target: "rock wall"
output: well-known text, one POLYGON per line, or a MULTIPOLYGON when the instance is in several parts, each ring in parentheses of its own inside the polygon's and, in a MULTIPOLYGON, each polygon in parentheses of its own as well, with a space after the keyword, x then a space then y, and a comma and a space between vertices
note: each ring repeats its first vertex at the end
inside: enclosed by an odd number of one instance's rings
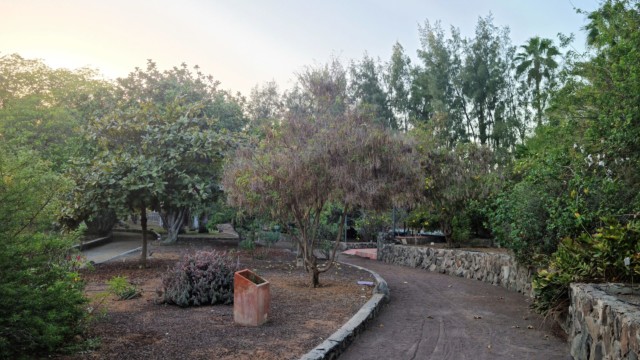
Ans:
MULTIPOLYGON (((374 242, 363 242, 349 241, 345 243, 344 241, 341 241, 338 246, 340 251, 345 251, 351 249, 359 249, 372 248, 376 248, 376 243, 374 242)), ((331 241, 332 245, 336 243, 331 241)))
MULTIPOLYGON (((571 304, 569 310, 569 337, 571 345, 571 354, 574 359, 640 359, 640 314, 638 306, 624 301, 618 297, 609 295, 623 293, 623 286, 615 284, 571 284, 571 304)), ((631 298, 640 299, 640 295, 631 298)))
POLYGON ((532 297, 531 280, 535 269, 517 264, 510 255, 501 253, 492 253, 423 247, 416 247, 399 245, 385 244, 378 249, 378 259, 385 262, 406 266, 425 269, 425 270, 479 280, 525 294, 532 297))

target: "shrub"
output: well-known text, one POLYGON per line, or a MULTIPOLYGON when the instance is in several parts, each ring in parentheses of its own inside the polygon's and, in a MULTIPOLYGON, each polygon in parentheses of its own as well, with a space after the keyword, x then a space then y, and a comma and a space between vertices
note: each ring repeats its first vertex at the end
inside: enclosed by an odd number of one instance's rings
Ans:
POLYGON ((252 252, 255 250, 256 246, 255 242, 251 239, 244 239, 239 242, 238 247, 243 250, 250 252, 252 252))
POLYGON ((233 258, 224 253, 201 251, 194 254, 186 255, 175 267, 163 276, 163 292, 161 302, 178 305, 182 307, 215 304, 233 304, 233 280, 234 274, 238 269, 238 265, 233 258))
POLYGON ((109 288, 109 292, 118 297, 119 300, 127 300, 136 298, 142 295, 135 285, 129 283, 126 276, 116 276, 107 281, 109 288))
POLYGON ((83 307, 86 302, 83 292, 84 285, 70 263, 66 259, 71 240, 36 234, 4 238, 0 234, 0 305, 0 359, 31 357, 63 350, 73 339, 75 335, 81 333, 87 314, 83 307))
POLYGON ((541 270, 534 276, 533 283, 535 298, 534 307, 541 312, 547 312, 558 308, 567 303, 569 284, 573 282, 604 282, 608 281, 625 282, 632 281, 634 275, 640 275, 640 222, 634 221, 624 225, 612 220, 605 220, 606 226, 600 228, 593 234, 585 233, 575 239, 567 238, 563 240, 554 254, 548 268, 541 270))
POLYGON ((497 241, 501 246, 512 249, 519 263, 530 264, 535 254, 543 254, 550 255, 556 250, 557 236, 558 232, 550 232, 547 228, 550 216, 549 209, 553 206, 545 189, 541 189, 538 185, 523 181, 517 184, 511 189, 506 191, 495 199, 494 204, 495 209, 490 214, 491 227, 497 241))
POLYGON ((454 216, 452 221, 452 225, 453 229, 452 236, 454 243, 457 244, 468 242, 471 237, 471 233, 470 230, 471 224, 470 220, 468 216, 465 212, 460 212, 459 214, 454 216))
POLYGON ((271 246, 280 240, 280 232, 278 231, 261 231, 258 238, 267 244, 267 246, 271 246))

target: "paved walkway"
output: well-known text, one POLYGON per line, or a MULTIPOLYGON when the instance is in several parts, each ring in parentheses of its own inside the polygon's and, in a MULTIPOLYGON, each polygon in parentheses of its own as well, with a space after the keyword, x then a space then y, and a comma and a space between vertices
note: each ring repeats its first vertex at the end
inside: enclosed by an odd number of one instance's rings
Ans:
POLYGON ((110 242, 88 249, 81 251, 86 257, 88 261, 92 261, 97 264, 104 262, 128 253, 140 251, 142 243, 142 235, 135 233, 118 233, 110 242))
POLYGON ((350 256, 342 256, 341 261, 365 267, 378 272, 388 283, 391 293, 390 303, 384 307, 379 315, 342 355, 339 360, 388 359, 559 359, 570 359, 568 345, 552 335, 547 327, 542 327, 542 319, 528 310, 528 303, 524 295, 475 280, 465 279, 418 269, 392 265, 376 261, 350 256))

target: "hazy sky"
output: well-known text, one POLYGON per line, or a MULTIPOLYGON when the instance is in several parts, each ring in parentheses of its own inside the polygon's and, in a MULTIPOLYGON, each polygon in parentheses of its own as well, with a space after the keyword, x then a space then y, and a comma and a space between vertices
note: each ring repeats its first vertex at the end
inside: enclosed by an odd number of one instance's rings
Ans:
POLYGON ((40 58, 51 66, 73 68, 88 66, 98 69, 107 77, 125 76, 137 66, 144 67, 147 59, 153 59, 163 69, 185 62, 191 66, 197 64, 206 73, 221 81, 223 88, 248 94, 253 85, 274 79, 284 88, 291 86, 294 74, 307 65, 326 62, 333 54, 345 62, 361 58, 365 51, 387 62, 394 42, 399 41, 413 59, 419 46, 418 24, 440 20, 446 29, 452 24, 460 29, 463 36, 472 36, 478 17, 493 13, 495 25, 510 27, 512 42, 518 46, 534 35, 556 39, 557 32, 576 34, 575 47, 583 49, 585 18, 574 11, 574 6, 589 11, 597 9, 600 0, 312 0, 186 0, 180 1, 158 0, 151 1, 129 0, 0 0, 0 56, 15 52, 27 58, 40 58))

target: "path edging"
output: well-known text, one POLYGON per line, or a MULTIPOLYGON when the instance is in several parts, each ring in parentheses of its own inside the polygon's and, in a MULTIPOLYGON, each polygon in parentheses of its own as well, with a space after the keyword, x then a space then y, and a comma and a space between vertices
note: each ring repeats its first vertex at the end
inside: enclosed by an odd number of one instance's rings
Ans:
POLYGON ((86 241, 83 241, 80 243, 72 246, 72 248, 76 249, 80 251, 84 250, 105 244, 112 241, 113 235, 113 233, 110 233, 109 235, 102 237, 86 241))
POLYGON ((319 345, 301 357, 300 360, 329 360, 338 358, 364 329, 369 321, 376 317, 381 308, 384 303, 388 302, 390 296, 390 292, 386 281, 380 275, 373 271, 366 268, 344 262, 340 263, 351 266, 368 272, 374 276, 376 283, 372 296, 351 319, 319 345))

